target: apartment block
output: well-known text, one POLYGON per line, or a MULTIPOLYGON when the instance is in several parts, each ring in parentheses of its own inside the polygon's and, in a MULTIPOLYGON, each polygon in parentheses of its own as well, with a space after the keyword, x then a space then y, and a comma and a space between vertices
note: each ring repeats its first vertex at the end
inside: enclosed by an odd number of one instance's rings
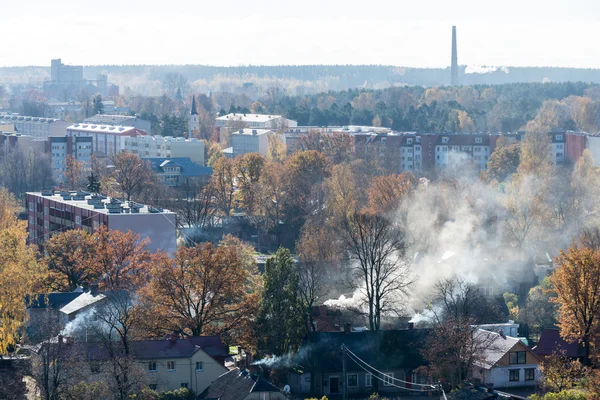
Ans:
POLYGON ((67 157, 70 156, 83 164, 84 172, 90 170, 93 151, 92 145, 93 141, 93 137, 71 136, 65 136, 61 137, 49 137, 46 145, 49 149, 46 152, 50 154, 53 175, 56 182, 61 183, 65 181, 65 173, 67 165, 67 157))
POLYGON ((0 125, 10 125, 14 127, 14 132, 24 135, 27 135, 38 138, 46 138, 52 136, 64 136, 68 127, 69 123, 63 120, 51 118, 42 118, 26 116, 5 114, 7 115, 0 115, 0 125))
POLYGON ((204 153, 204 141, 193 138, 188 139, 181 137, 161 136, 157 135, 153 136, 147 135, 142 136, 122 136, 118 145, 119 151, 128 151, 136 154, 141 158, 189 158, 195 163, 201 166, 205 166, 204 153))
POLYGON ((81 124, 75 124, 66 128, 66 136, 85 136, 92 137, 92 143, 93 152, 99 157, 107 157, 122 151, 121 144, 121 138, 126 137, 135 137, 148 135, 147 133, 132 126, 124 126, 100 125, 83 123, 81 124))
POLYGON ((142 131, 149 133, 151 132, 151 122, 149 121, 138 118, 135 116, 128 115, 108 114, 98 114, 91 117, 84 119, 82 123, 93 125, 125 126, 131 126, 142 131))
POLYGON ((80 229, 92 234, 102 226, 109 230, 118 230, 124 232, 131 231, 140 235, 141 239, 149 238, 150 242, 147 248, 154 252, 161 250, 173 254, 176 249, 176 214, 171 211, 131 202, 126 202, 100 195, 94 195, 85 192, 51 191, 32 192, 26 193, 26 203, 28 218, 28 243, 42 245, 52 234, 71 229, 80 229))
POLYGON ((235 158, 238 156, 248 153, 258 153, 262 156, 266 155, 268 147, 268 137, 275 133, 271 130, 263 129, 241 129, 232 133, 231 138, 231 142, 232 148, 231 157, 235 158))

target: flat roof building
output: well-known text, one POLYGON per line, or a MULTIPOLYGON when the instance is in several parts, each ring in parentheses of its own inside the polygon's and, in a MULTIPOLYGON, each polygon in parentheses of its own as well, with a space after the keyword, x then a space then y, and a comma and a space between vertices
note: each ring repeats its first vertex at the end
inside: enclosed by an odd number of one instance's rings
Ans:
POLYGON ((232 158, 249 153, 259 153, 262 157, 266 155, 268 147, 268 137, 274 134, 273 130, 263 129, 240 129, 231 133, 232 154, 232 158))
POLYGON ((243 125, 244 128, 259 128, 274 129, 296 127, 297 125, 297 121, 287 119, 279 115, 252 114, 234 113, 230 113, 216 118, 216 125, 218 128, 232 126, 239 129, 242 126, 234 126, 238 124, 243 125))
POLYGON ((39 138, 40 137, 44 138, 52 136, 64 136, 69 123, 63 120, 51 118, 44 118, 27 116, 4 114, 6 115, 0 115, 0 125, 11 125, 14 127, 14 131, 21 134, 39 138))
POLYGON ((83 123, 90 124, 102 125, 119 126, 131 126, 143 131, 150 133, 151 131, 151 122, 149 121, 138 118, 135 116, 122 115, 102 114, 98 114, 91 117, 84 119, 83 123))
POLYGON ((102 226, 109 230, 130 231, 139 234, 142 240, 148 238, 150 242, 147 247, 152 252, 163 250, 172 255, 176 249, 176 214, 171 211, 131 202, 123 202, 116 199, 84 192, 56 191, 51 190, 39 192, 30 192, 26 194, 26 204, 28 216, 28 243, 42 245, 52 234, 72 229, 80 229, 92 234, 102 226))

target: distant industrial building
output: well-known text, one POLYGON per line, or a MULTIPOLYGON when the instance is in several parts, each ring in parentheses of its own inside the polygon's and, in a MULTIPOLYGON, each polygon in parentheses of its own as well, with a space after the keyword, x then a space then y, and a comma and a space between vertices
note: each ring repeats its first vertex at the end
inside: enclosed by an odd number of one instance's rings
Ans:
POLYGON ((118 95, 118 87, 114 85, 109 86, 107 75, 102 74, 98 74, 95 80, 83 79, 83 66, 64 65, 60 59, 53 59, 51 62, 51 69, 50 80, 43 82, 43 91, 46 98, 67 101, 86 91, 89 96, 99 93, 104 97, 111 95, 118 95))
POLYGON ((92 234, 102 226, 109 230, 130 231, 139 234, 142 240, 147 238, 151 241, 147 248, 154 252, 161 250, 173 254, 176 249, 176 214, 170 211, 130 202, 122 202, 116 199, 84 192, 66 192, 44 191, 26 193, 26 205, 28 212, 28 243, 41 245, 54 233, 60 232, 71 229, 80 229, 92 234))
POLYGON ((0 115, 0 125, 10 125, 14 127, 13 132, 40 138, 46 138, 50 136, 64 136, 69 123, 63 120, 51 118, 43 118, 10 114, 3 115, 0 115))
POLYGON ((89 124, 103 125, 118 126, 132 126, 140 130, 150 133, 151 131, 151 122, 149 121, 138 118, 135 116, 121 115, 101 114, 97 114, 97 115, 84 119, 82 123, 89 124))
POLYGON ((455 86, 459 84, 458 72, 457 49, 456 26, 452 26, 452 43, 451 66, 451 86, 455 86))

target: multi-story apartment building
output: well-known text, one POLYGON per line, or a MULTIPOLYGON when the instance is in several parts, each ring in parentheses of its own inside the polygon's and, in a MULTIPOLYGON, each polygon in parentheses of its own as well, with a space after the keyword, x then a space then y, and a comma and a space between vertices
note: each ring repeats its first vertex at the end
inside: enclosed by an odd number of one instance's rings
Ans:
POLYGON ((0 148, 4 151, 8 150, 12 148, 17 147, 23 151, 30 151, 36 154, 40 154, 46 152, 47 140, 44 138, 36 138, 28 135, 24 135, 13 133, 0 133, 0 148))
POLYGON ((39 138, 44 138, 52 136, 64 136, 67 128, 69 124, 66 121, 52 118, 43 118, 15 115, 0 115, 0 125, 12 125, 14 128, 14 132, 39 138))
POLYGON ((262 156, 266 155, 268 147, 268 140, 269 136, 274 134, 273 130, 263 129, 241 129, 231 133, 231 138, 232 152, 230 153, 232 158, 249 153, 258 153, 262 156))
POLYGON ((26 204, 28 216, 28 243, 41 245, 54 233, 60 232, 71 229, 80 229, 91 233, 103 226, 110 230, 118 230, 124 232, 131 231, 140 235, 141 239, 149 238, 150 242, 147 248, 153 252, 163 250, 171 254, 176 250, 176 214, 170 211, 131 202, 122 202, 116 199, 84 192, 67 192, 44 191, 26 193, 26 204))
POLYGON ((195 138, 188 139, 181 137, 161 136, 157 135, 153 136, 142 136, 130 137, 124 136, 120 138, 119 151, 125 151, 135 153, 141 158, 189 158, 195 163, 204 167, 204 142, 195 138))
POLYGON ((83 123, 81 124, 75 124, 66 128, 66 136, 87 136, 93 138, 93 151, 97 157, 106 157, 122 151, 121 146, 122 141, 121 138, 126 137, 135 137, 148 135, 147 133, 132 126, 123 126, 101 125, 83 123))
POLYGON ((81 163, 85 171, 89 171, 91 167, 91 161, 93 152, 92 145, 93 137, 77 136, 64 136, 62 137, 50 137, 47 142, 48 152, 51 157, 51 161, 53 176, 57 183, 63 183, 65 180, 65 172, 67 168, 67 158, 69 155, 81 163))
POLYGON ((136 116, 124 115, 102 114, 98 114, 91 117, 84 119, 83 124, 98 125, 121 126, 131 126, 142 131, 149 133, 151 132, 151 122, 149 121, 138 118, 136 116))
POLYGON ((496 135, 454 134, 427 134, 405 133, 391 133, 389 134, 354 134, 356 155, 360 158, 369 160, 390 173, 398 173, 406 171, 415 172, 432 172, 443 169, 449 166, 467 162, 474 165, 480 169, 485 169, 490 155, 495 145, 496 135))
POLYGON ((567 158, 566 155, 566 132, 550 132, 549 134, 551 137, 551 147, 552 157, 555 165, 564 165, 567 158))
POLYGON ((250 114, 236 113, 230 113, 216 118, 216 127, 220 128, 227 127, 231 127, 239 129, 243 127, 244 128, 275 129, 297 127, 297 122, 293 120, 287 119, 281 116, 277 115, 250 114))

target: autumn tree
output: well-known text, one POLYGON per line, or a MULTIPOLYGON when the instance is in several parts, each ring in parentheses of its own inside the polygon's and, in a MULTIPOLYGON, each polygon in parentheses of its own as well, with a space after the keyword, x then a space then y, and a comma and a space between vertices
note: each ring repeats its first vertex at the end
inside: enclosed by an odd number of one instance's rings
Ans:
POLYGON ((205 141, 205 155, 206 165, 213 167, 218 159, 225 157, 221 148, 218 143, 205 141))
POLYGON ((257 321, 257 331, 259 335, 259 348, 265 352, 278 355, 283 355, 297 350, 306 331, 304 324, 302 301, 299 296, 299 276, 294 265, 294 261, 288 249, 280 248, 275 255, 267 260, 263 276, 264 282, 264 289, 260 305, 259 315, 257 321))
POLYGON ((240 201, 242 207, 246 209, 247 213, 252 214, 256 208, 258 184, 265 162, 263 158, 257 153, 248 153, 236 159, 236 167, 240 201))
POLYGON ((4 189, 0 189, 0 269, 0 326, 0 354, 6 354, 20 339, 23 332, 22 328, 27 319, 27 311, 24 299, 41 288, 41 284, 45 274, 42 265, 37 263, 34 250, 26 245, 27 232, 25 222, 17 220, 16 216, 15 199, 4 189))
POLYGON ((135 154, 127 152, 122 152, 115 155, 111 158, 114 168, 112 175, 118 184, 123 195, 127 201, 131 200, 132 196, 138 195, 143 189, 145 184, 151 180, 152 172, 148 162, 143 160, 135 154))
POLYGON ((296 245, 296 250, 299 257, 299 261, 297 265, 297 269, 299 277, 299 292, 304 304, 305 310, 306 325, 310 327, 312 331, 316 331, 312 310, 315 305, 317 305, 317 301, 327 294, 327 268, 333 267, 338 261, 336 245, 335 241, 330 240, 333 233, 326 225, 319 226, 311 224, 305 224, 302 230, 302 233, 296 245))
POLYGON ((65 162, 65 174, 64 172, 65 181, 69 190, 79 190, 83 187, 84 171, 84 166, 82 162, 78 160, 72 155, 67 155, 65 162))
POLYGON ((540 236, 543 232, 543 223, 546 219, 548 210, 542 198, 545 188, 544 182, 534 176, 528 176, 516 178, 507 186, 504 201, 507 213, 506 220, 506 233, 510 241, 520 248, 533 247, 539 242, 540 236))
POLYGON ((215 206, 222 215, 229 216, 232 211, 234 203, 234 183, 236 176, 235 161, 227 158, 220 158, 213 164, 213 173, 211 177, 210 183, 215 201, 215 206))
POLYGON ((251 311, 257 307, 259 288, 255 286, 257 273, 253 258, 250 266, 247 257, 243 255, 243 250, 239 245, 222 244, 217 247, 209 243, 202 243, 192 247, 180 247, 172 259, 164 258, 152 269, 152 279, 141 292, 142 303, 147 305, 146 329, 153 334, 176 332, 189 335, 225 334, 243 325, 248 327, 255 314, 251 311))
POLYGON ((279 163, 268 163, 265 167, 259 180, 258 196, 257 201, 257 208, 256 213, 262 218, 258 222, 259 226, 266 230, 274 229, 279 243, 280 243, 280 228, 281 222, 287 221, 288 215, 289 192, 287 190, 289 182, 286 175, 286 171, 283 165, 279 163))
POLYGON ((185 183, 178 188, 176 198, 170 202, 169 208, 176 212, 178 216, 178 223, 183 227, 195 228, 202 232, 203 228, 210 224, 210 220, 216 211, 214 203, 213 186, 205 183, 197 179, 188 179, 185 183))
POLYGON ((415 175, 406 172, 398 175, 393 174, 391 175, 373 177, 367 190, 368 201, 369 201, 368 207, 369 211, 375 214, 384 215, 388 214, 396 210, 400 206, 400 201, 410 195, 417 185, 417 179, 415 175))
POLYGON ((286 159, 287 151, 282 135, 278 134, 268 135, 268 143, 267 148, 266 159, 270 162, 282 163, 286 159))
POLYGON ((489 181, 497 180, 497 182, 501 182, 517 171, 520 161, 520 153, 521 151, 519 145, 515 143, 516 144, 507 144, 503 146, 497 146, 491 155, 488 161, 486 174, 489 181))
POLYGON ((300 136, 298 140, 298 146, 299 150, 304 151, 314 150, 324 154, 335 164, 351 161, 354 145, 354 138, 349 134, 345 132, 341 132, 323 133, 317 130, 310 130, 309 132, 300 136))
POLYGON ((592 346, 599 333, 600 301, 600 252, 592 249, 571 247, 567 252, 561 251, 559 255, 555 260, 556 269, 549 279, 552 286, 550 290, 557 295, 551 300, 558 304, 558 325, 562 336, 565 340, 581 342, 585 348, 584 364, 589 366, 592 346))
POLYGON ((146 280, 149 267, 152 261, 152 254, 146 249, 149 239, 141 239, 139 235, 130 231, 124 232, 117 230, 109 230, 101 226, 91 237, 91 245, 93 249, 92 257, 86 258, 83 267, 92 276, 100 277, 100 286, 107 290, 136 288, 146 280))
POLYGON ((559 349, 554 351, 551 355, 545 358, 540 365, 540 371, 542 374, 542 386, 547 390, 553 392, 561 392, 565 390, 571 389, 578 385, 581 381, 590 372, 579 360, 570 358, 566 356, 566 350, 559 349))
POLYGON ((56 290, 62 289, 68 291, 73 291, 79 286, 86 282, 94 281, 99 277, 96 272, 88 266, 94 258, 93 236, 82 230, 68 230, 51 236, 44 244, 44 249, 51 280, 50 285, 56 290))

